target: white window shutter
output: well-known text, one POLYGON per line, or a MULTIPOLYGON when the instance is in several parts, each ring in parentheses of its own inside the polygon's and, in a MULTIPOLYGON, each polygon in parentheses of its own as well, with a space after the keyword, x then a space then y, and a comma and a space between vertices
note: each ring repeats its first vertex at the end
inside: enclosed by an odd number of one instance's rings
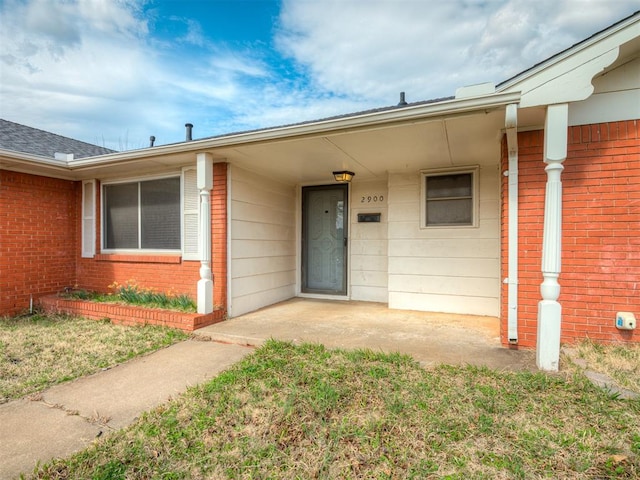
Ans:
POLYGON ((200 260, 199 249, 199 192, 197 186, 197 171, 195 166, 184 168, 182 173, 183 185, 183 251, 182 258, 185 260, 200 260))
POLYGON ((95 206, 96 192, 96 180, 90 180, 82 182, 82 237, 81 256, 84 258, 93 258, 95 254, 96 224, 95 206))

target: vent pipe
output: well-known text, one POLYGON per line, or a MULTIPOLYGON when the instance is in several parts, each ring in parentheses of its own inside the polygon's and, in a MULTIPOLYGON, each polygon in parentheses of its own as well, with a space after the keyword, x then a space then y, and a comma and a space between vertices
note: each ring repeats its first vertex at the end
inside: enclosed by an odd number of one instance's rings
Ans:
POLYGON ((400 102, 396 105, 399 106, 404 106, 408 105, 408 104, 405 99, 405 92, 400 92, 400 102))
POLYGON ((154 136, 150 136, 150 143, 149 147, 153 147, 154 145, 154 141, 155 143, 156 137, 154 136))
POLYGON ((189 123, 187 123, 185 124, 186 130, 186 141, 191 141, 192 139, 192 134, 193 124, 189 123))

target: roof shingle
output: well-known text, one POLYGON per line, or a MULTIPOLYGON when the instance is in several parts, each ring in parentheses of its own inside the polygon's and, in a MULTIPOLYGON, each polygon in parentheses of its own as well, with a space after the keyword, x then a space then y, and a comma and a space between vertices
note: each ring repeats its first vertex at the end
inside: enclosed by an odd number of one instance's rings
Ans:
POLYGON ((84 142, 2 119, 0 119, 0 149, 54 158, 56 153, 73 154, 75 159, 101 155, 116 152, 113 150, 84 142))

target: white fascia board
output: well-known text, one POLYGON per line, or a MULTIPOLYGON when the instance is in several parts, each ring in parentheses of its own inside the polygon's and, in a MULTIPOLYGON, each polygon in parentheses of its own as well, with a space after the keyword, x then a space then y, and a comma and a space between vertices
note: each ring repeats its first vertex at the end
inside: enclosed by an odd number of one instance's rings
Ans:
POLYGON ((594 76, 613 63, 618 58, 620 46, 640 36, 640 13, 624 21, 547 60, 498 86, 497 92, 517 91, 522 92, 521 107, 578 101, 588 98, 593 92, 592 80, 594 76))
POLYGON ((2 158, 7 158, 11 161, 15 160, 28 161, 36 161, 41 164, 48 164, 52 166, 63 167, 67 166, 66 160, 61 160, 53 158, 10 150, 0 149, 0 161, 2 161, 2 158))
POLYGON ((36 155, 8 150, 0 149, 0 169, 31 174, 46 175, 54 178, 58 178, 73 181, 74 177, 66 161, 57 160, 52 158, 36 155))
POLYGON ((282 140, 289 138, 309 136, 363 129, 388 124, 407 123, 435 117, 444 117, 503 107, 520 101, 520 92, 506 92, 474 97, 448 100, 436 103, 415 105, 379 112, 374 112, 307 123, 235 134, 174 144, 80 159, 69 161, 68 165, 72 170, 102 165, 106 165, 185 152, 201 152, 210 149, 262 142, 282 140))

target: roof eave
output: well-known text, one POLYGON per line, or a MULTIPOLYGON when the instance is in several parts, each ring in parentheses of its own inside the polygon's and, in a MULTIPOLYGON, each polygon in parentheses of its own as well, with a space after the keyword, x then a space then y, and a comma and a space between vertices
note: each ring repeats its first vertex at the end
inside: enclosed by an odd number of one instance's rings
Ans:
POLYGON ((215 137, 175 144, 72 160, 67 163, 71 169, 102 165, 115 164, 128 161, 191 151, 204 151, 216 148, 308 136, 312 136, 372 127, 379 125, 411 122, 436 117, 444 117, 503 107, 508 104, 520 102, 520 92, 507 92, 460 99, 453 99, 436 103, 412 105, 387 111, 369 113, 320 121, 215 137))
POLYGON ((47 157, 4 149, 0 149, 0 169, 40 175, 45 175, 50 177, 71 180, 75 179, 66 161, 57 160, 47 157))

